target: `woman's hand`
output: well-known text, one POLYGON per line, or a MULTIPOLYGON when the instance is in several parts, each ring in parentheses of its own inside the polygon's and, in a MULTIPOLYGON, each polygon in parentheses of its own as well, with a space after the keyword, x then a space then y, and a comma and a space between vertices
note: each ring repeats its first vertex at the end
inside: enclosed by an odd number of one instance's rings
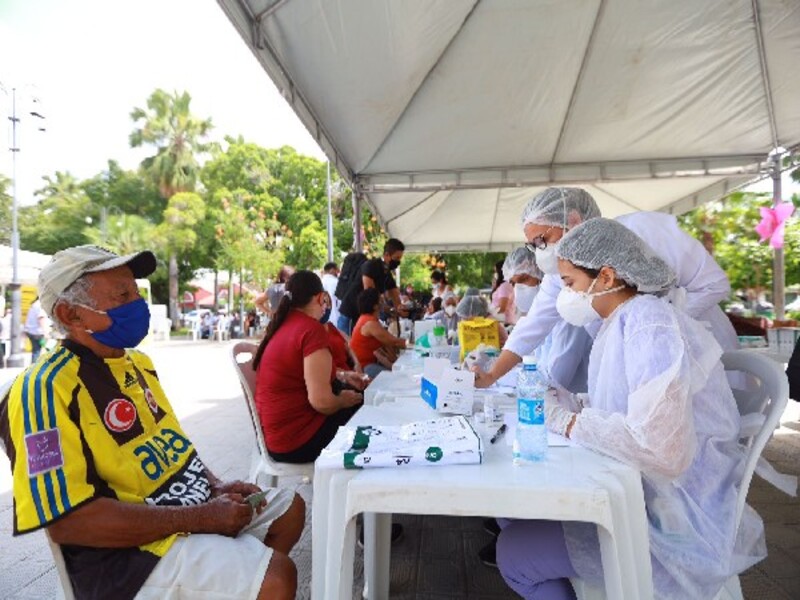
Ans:
POLYGON ((337 396, 343 404, 342 408, 346 408, 354 406, 363 403, 363 395, 359 392, 351 390, 344 390, 337 396))
POLYGON ((353 371, 344 371, 342 370, 337 373, 337 378, 344 383, 349 385, 359 391, 363 391, 370 381, 368 377, 362 373, 360 373, 353 371))
POLYGON ((476 366, 470 367, 470 371, 475 374, 475 388, 486 388, 494 384, 496 380, 491 374, 492 373, 484 371, 476 366))

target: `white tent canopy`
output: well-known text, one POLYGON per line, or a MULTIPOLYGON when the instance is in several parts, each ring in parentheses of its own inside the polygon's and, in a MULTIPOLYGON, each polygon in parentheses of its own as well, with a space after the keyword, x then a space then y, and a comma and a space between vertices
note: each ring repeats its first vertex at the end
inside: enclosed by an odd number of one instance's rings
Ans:
MULTIPOLYGON (((18 276, 20 284, 33 285, 37 285, 39 273, 44 266, 50 261, 51 256, 31 251, 20 250, 18 256, 18 276)), ((13 269, 13 252, 11 246, 0 245, 0 287, 5 286, 12 283, 13 269)))
POLYGON ((794 152, 800 145, 800 81, 794 70, 800 58, 800 3, 781 0, 534 0, 218 0, 228 17, 338 170, 367 200, 391 235, 401 238, 410 249, 506 249, 520 240, 519 213, 525 201, 546 185, 582 185, 596 198, 607 217, 637 210, 663 210, 676 214, 720 196, 762 173, 768 152, 779 146, 794 152))

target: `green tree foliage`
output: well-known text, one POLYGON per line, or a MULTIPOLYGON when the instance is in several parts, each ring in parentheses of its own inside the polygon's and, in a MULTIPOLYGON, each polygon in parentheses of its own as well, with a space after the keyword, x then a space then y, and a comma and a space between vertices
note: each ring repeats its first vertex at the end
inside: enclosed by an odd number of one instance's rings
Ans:
POLYGON ((81 186, 98 211, 97 218, 99 218, 99 207, 105 207, 111 209, 115 208, 124 213, 142 216, 152 223, 161 222, 166 204, 166 200, 162 198, 154 182, 149 177, 142 177, 139 173, 122 169, 116 161, 109 160, 107 170, 83 182, 81 186))
POLYGON ((37 204, 20 208, 19 215, 20 245, 24 249, 48 254, 52 254, 67 247, 88 243, 88 239, 84 232, 94 212, 89 199, 77 180, 70 173, 56 172, 53 177, 45 176, 45 186, 35 193, 41 199, 37 204))
POLYGON ((431 275, 434 270, 439 270, 445 273, 449 283, 458 293, 463 294, 468 287, 485 288, 491 287, 495 262, 505 259, 505 253, 493 252, 487 253, 406 254, 402 262, 401 271, 401 280, 403 286, 410 284, 418 291, 425 291, 431 288, 431 275))
POLYGON ((155 226, 146 219, 137 215, 119 214, 113 214, 106 219, 105 227, 101 224, 96 227, 87 228, 84 233, 89 243, 99 245, 121 255, 131 254, 152 247, 155 226))
POLYGON ((171 197, 164 212, 164 219, 155 229, 154 239, 171 255, 177 255, 192 248, 197 241, 196 227, 203 220, 206 210, 205 203, 200 195, 192 192, 178 192, 171 197))
POLYGON ((156 147, 156 154, 142 161, 142 167, 155 181, 162 198, 168 199, 177 192, 194 190, 199 170, 198 157, 212 148, 210 144, 203 141, 212 128, 211 119, 199 119, 193 116, 190 111, 191 96, 186 92, 170 94, 161 89, 156 89, 148 99, 146 109, 136 107, 131 113, 131 118, 138 127, 130 134, 129 140, 131 147, 152 146, 156 147))
POLYGON ((10 180, 6 177, 0 174, 0 244, 6 245, 10 245, 11 241, 12 225, 12 198, 8 191, 10 186, 10 180))
MULTIPOLYGON (((706 204, 678 218, 682 227, 702 242, 728 276, 733 290, 752 289, 758 291, 771 289, 772 284, 772 269, 773 251, 767 242, 761 242, 754 228, 761 220, 759 207, 773 205, 769 195, 737 192, 720 201, 706 204)), ((785 272, 787 285, 800 283, 800 224, 794 216, 788 221, 785 231, 785 272)), ((797 207, 799 203, 796 196, 793 200, 797 207)))
POLYGON ((159 226, 159 232, 168 256, 169 288, 169 313, 176 327, 178 316, 179 262, 192 249, 196 240, 196 232, 179 224, 174 232, 168 223, 173 222, 182 224, 191 222, 194 228, 202 218, 202 213, 196 221, 194 214, 178 215, 184 207, 188 209, 191 202, 187 196, 172 202, 175 195, 194 191, 199 171, 198 159, 200 155, 213 149, 212 145, 202 140, 212 128, 211 119, 198 119, 190 113, 190 96, 187 92, 170 94, 158 88, 147 100, 147 109, 135 108, 130 115, 137 127, 130 135, 129 142, 132 147, 147 145, 155 147, 155 154, 142 161, 142 169, 156 185, 162 198, 168 202, 163 221, 159 226))
POLYGON ((278 270, 284 259, 282 250, 270 247, 272 243, 267 243, 267 236, 264 232, 270 230, 266 213, 259 205, 259 198, 244 190, 239 189, 231 193, 226 190, 217 190, 210 212, 215 223, 215 238, 218 244, 215 262, 215 267, 237 275, 246 273, 250 282, 260 282, 259 288, 278 270))

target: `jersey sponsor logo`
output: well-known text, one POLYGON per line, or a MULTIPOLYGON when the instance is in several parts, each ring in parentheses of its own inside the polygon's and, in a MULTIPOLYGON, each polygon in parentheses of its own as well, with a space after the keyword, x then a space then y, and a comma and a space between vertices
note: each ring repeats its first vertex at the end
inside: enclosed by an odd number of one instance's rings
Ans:
POLYGON ((192 448, 190 441, 172 429, 163 428, 158 435, 153 435, 151 439, 135 448, 134 453, 140 460, 140 467, 147 477, 154 481, 159 479, 167 469, 178 462, 185 453, 192 448))
POLYGON ((207 478, 204 465, 196 454, 187 463, 181 471, 170 477, 168 481, 144 499, 147 504, 164 506, 168 505, 177 506, 186 506, 200 504, 207 502, 211 496, 210 482, 207 478))
POLYGON ((145 399, 149 407, 154 414, 158 414, 159 407, 153 393, 149 388, 145 388, 144 395, 145 395, 145 399))
POLYGON ((125 374, 124 387, 126 388, 130 387, 136 383, 138 383, 136 379, 131 373, 126 371, 125 374))
POLYGON ((25 444, 27 453, 28 473, 30 478, 63 467, 64 461, 60 440, 60 433, 57 427, 47 430, 35 433, 29 434, 25 436, 25 444))
POLYGON ((126 431, 131 428, 135 421, 137 416, 136 409, 132 402, 126 399, 115 399, 108 404, 104 412, 104 421, 108 429, 114 432, 118 433, 126 431))

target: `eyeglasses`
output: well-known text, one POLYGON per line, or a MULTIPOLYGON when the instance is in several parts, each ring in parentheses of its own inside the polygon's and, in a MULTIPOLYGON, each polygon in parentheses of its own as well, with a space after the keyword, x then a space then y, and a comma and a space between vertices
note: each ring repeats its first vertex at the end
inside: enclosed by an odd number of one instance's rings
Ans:
POLYGON ((533 238, 533 240, 525 244, 525 248, 530 252, 533 253, 537 250, 544 250, 547 248, 548 244, 544 238, 554 226, 550 226, 544 233, 533 238))

